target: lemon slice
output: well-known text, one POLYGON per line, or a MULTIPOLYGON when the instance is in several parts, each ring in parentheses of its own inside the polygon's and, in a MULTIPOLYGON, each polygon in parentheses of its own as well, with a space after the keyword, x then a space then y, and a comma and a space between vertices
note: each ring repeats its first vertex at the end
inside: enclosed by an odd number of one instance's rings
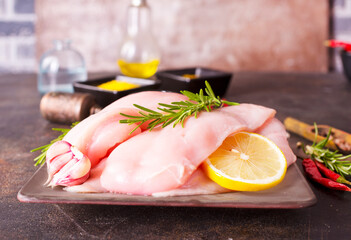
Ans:
POLYGON ((203 168, 208 177, 221 186, 232 190, 245 191, 257 191, 267 189, 276 185, 282 181, 285 175, 287 167, 287 163, 284 155, 280 149, 269 139, 259 134, 246 132, 240 132, 226 138, 221 146, 213 153, 209 157, 203 164, 203 168))

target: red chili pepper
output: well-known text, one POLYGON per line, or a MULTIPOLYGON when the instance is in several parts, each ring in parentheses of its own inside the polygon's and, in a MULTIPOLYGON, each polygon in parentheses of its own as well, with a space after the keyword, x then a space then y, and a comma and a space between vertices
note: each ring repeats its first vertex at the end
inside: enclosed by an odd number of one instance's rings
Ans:
POLYGON ((329 40, 325 41, 325 45, 329 47, 334 47, 332 48, 340 47, 344 49, 346 51, 351 51, 351 43, 346 42, 333 39, 331 40, 329 40))
POLYGON ((339 183, 345 183, 351 185, 351 183, 342 176, 336 173, 329 169, 323 164, 317 161, 315 161, 315 163, 321 173, 325 175, 328 178, 339 183))
POLYGON ((339 183, 327 178, 324 178, 319 171, 314 161, 310 159, 304 159, 302 163, 302 164, 307 175, 310 178, 316 182, 321 184, 322 185, 331 189, 346 191, 351 191, 351 188, 350 188, 345 185, 341 183, 339 183))

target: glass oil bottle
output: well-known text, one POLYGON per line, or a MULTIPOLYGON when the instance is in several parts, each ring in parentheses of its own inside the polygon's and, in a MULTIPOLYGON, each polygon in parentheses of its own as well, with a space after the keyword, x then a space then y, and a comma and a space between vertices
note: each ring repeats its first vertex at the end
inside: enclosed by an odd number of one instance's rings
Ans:
POLYGON ((152 76, 156 73, 160 60, 160 52, 152 32, 151 21, 151 11, 146 0, 132 0, 131 4, 127 10, 127 24, 125 34, 121 46, 118 60, 118 64, 122 73, 123 74, 130 77, 143 78, 148 78, 152 76))

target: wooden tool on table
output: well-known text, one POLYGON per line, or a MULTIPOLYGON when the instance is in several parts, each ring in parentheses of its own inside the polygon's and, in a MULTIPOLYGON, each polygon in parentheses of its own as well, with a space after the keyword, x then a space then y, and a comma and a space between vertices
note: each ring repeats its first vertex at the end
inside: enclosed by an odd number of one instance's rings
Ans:
POLYGON ((351 134, 327 125, 317 125, 318 134, 316 139, 315 131, 315 127, 313 125, 309 125, 296 119, 288 117, 284 121, 285 128, 289 131, 295 133, 309 140, 319 142, 323 140, 327 135, 331 128, 331 134, 328 142, 327 147, 336 150, 338 150, 344 153, 351 153, 351 134))

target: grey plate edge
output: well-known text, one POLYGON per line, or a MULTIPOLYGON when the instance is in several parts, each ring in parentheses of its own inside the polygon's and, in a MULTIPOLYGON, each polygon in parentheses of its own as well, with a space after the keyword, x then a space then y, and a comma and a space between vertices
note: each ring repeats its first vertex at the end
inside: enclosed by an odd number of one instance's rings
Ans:
MULTIPOLYGON (((276 203, 263 202, 259 205, 250 203, 228 203, 222 202, 216 203, 214 202, 210 203, 206 203, 198 201, 194 201, 182 202, 174 200, 168 201, 157 201, 163 198, 147 197, 148 198, 158 199, 155 201, 150 201, 140 200, 138 195, 134 197, 138 200, 131 201, 95 199, 96 200, 86 199, 65 199, 59 198, 59 199, 51 197, 39 197, 34 194, 24 194, 23 191, 29 186, 31 182, 41 170, 43 166, 39 168, 23 186, 19 191, 17 195, 17 199, 21 202, 26 203, 47 203, 70 204, 95 204, 112 205, 135 206, 159 206, 182 207, 205 207, 228 208, 244 208, 267 209, 296 209, 309 207, 314 205, 318 200, 295 162, 287 169, 295 168, 305 187, 305 190, 310 194, 310 198, 307 200, 298 202, 294 201, 282 203, 277 205, 276 203)), ((86 193, 81 193, 83 198, 86 193)), ((225 192, 220 194, 226 194, 225 192)))

